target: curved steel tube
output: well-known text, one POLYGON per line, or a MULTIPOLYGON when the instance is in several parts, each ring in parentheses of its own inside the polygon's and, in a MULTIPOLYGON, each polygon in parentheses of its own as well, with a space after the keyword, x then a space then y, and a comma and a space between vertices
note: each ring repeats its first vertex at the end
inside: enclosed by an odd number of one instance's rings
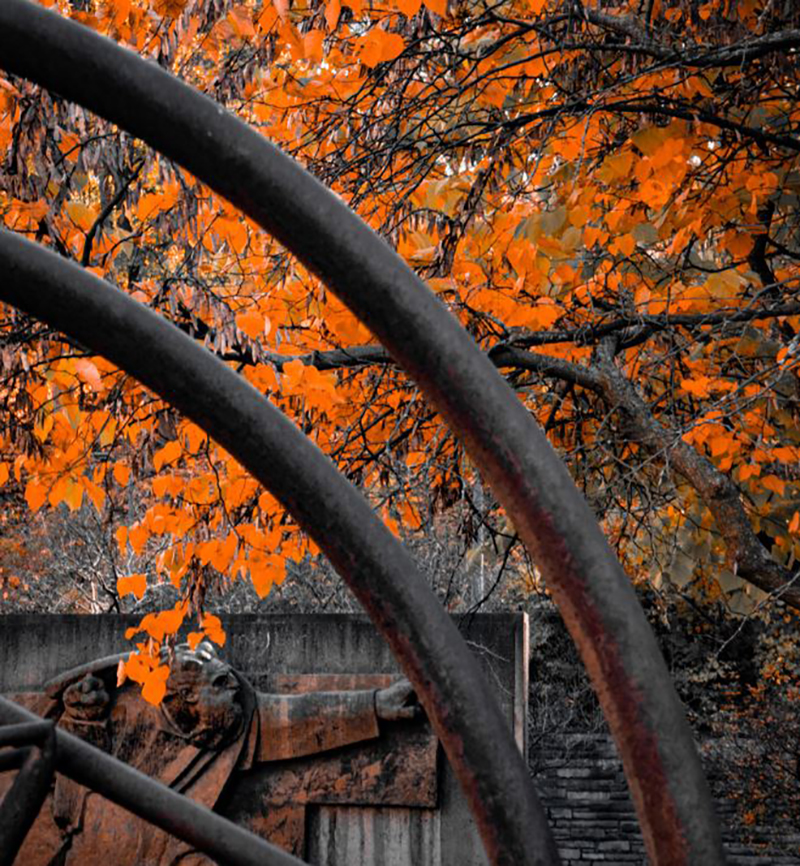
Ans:
POLYGON ((0 2, 0 62, 12 73, 23 75, 119 124, 189 170, 274 235, 325 281, 390 350, 466 444, 473 459, 509 513, 547 581, 591 677, 619 748, 652 863, 723 863, 718 824, 691 734, 654 638, 628 580, 599 529, 596 520, 540 429, 463 329, 397 255, 332 193, 248 126, 154 64, 84 28, 22 0, 0 2))
POLYGON ((275 495, 323 550, 363 604, 412 681, 468 797, 492 860, 505 866, 558 864, 557 852, 523 758, 475 660, 454 625, 418 571, 404 547, 378 519, 362 495, 334 467, 330 460, 263 396, 244 379, 168 321, 80 267, 11 232, 0 230, 0 298, 67 334, 126 370, 202 427, 275 495))

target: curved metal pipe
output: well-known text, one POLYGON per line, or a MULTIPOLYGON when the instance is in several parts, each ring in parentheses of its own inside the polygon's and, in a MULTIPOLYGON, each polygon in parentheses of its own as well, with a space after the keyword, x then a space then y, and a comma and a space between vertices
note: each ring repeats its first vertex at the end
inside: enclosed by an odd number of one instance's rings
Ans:
POLYGON ((602 534, 591 511, 538 426, 462 328, 393 251, 330 191, 248 126, 165 71, 83 27, 22 0, 0 2, 0 59, 9 71, 30 78, 112 120, 189 170, 274 235, 315 272, 374 333, 407 371, 466 444, 473 459, 513 519, 522 538, 545 577, 591 677, 620 752, 652 863, 696 863, 708 866, 724 862, 718 825, 692 736, 653 635, 628 580, 602 534))
POLYGON ((406 551, 374 513, 362 495, 339 473, 329 459, 262 395, 244 379, 168 321, 75 264, 6 230, 0 230, 0 298, 58 329, 126 370, 204 429, 274 494, 322 549, 362 603, 412 681, 466 793, 492 861, 505 866, 558 864, 558 853, 522 756, 474 657, 406 551))

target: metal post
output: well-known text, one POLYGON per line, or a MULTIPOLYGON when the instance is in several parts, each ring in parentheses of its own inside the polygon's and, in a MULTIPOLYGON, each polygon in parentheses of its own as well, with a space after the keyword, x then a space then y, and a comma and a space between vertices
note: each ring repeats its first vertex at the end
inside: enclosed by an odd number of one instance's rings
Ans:
POLYGON ((12 866, 28 831, 34 822, 49 791, 53 777, 56 754, 54 723, 35 719, 0 729, 0 746, 26 746, 22 749, 15 749, 11 757, 19 759, 19 767, 15 780, 0 804, 0 866, 12 866))

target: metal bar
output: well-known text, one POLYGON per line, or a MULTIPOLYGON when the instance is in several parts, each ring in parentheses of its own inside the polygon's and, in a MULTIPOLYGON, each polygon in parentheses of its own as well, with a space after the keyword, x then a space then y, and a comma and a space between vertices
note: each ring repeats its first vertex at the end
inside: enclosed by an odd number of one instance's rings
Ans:
POLYGON ((26 743, 31 744, 13 783, 0 804, 0 866, 12 866, 28 832, 33 824, 49 791, 53 777, 56 756, 55 729, 53 722, 43 722, 34 716, 32 721, 11 726, 11 731, 0 731, 0 736, 5 732, 7 741, 13 744, 26 743))
MULTIPOLYGON (((60 772, 171 834, 185 841, 222 863, 234 866, 304 866, 304 862, 162 784, 76 737, 54 727, 55 767, 60 772)), ((0 697, 0 723, 26 723, 39 721, 38 717, 8 699, 0 697)), ((0 834, 5 826, 5 814, 0 810, 0 834)), ((2 802, 3 808, 13 793, 13 788, 2 802)), ((5 842, 0 840, 0 851, 5 851, 5 842)), ((0 864, 13 863, 14 857, 7 861, 0 860, 0 864)))
MULTIPOLYGON (((40 83, 110 119, 188 169, 274 235, 325 281, 404 366, 467 446, 472 457, 515 522, 521 536, 544 575, 592 679, 620 751, 650 857, 654 864, 688 862, 711 865, 723 862, 719 827, 693 740, 658 647, 627 578, 602 535, 591 511, 536 423, 464 331, 402 260, 335 196, 255 131, 162 69, 90 31, 22 0, 0 2, 0 58, 7 69, 40 83)), ((473 691, 458 673, 448 682, 438 679, 419 693, 440 728, 446 718, 459 732, 444 744, 466 790, 491 857, 521 864, 536 856, 525 842, 535 811, 529 796, 523 806, 511 804, 521 778, 517 772, 510 796, 504 795, 495 772, 484 778, 477 772, 488 729, 473 738, 455 716, 473 691), (432 711, 434 697, 442 702, 441 715, 432 711)), ((408 641, 426 637, 421 654, 444 649, 427 631, 433 624, 425 610, 421 620, 400 621, 393 603, 367 586, 358 595, 385 635, 396 623, 397 635, 391 641, 418 689, 425 682, 406 651, 408 641)), ((331 559, 347 573, 353 551, 340 552, 331 559)))
POLYGON ((0 753, 0 772, 4 772, 8 770, 18 770, 24 762, 29 750, 26 748, 19 748, 6 751, 0 753))
POLYGON ((49 721, 36 720, 38 721, 13 724, 0 727, 0 747, 40 744, 46 740, 51 734, 53 723, 49 721))

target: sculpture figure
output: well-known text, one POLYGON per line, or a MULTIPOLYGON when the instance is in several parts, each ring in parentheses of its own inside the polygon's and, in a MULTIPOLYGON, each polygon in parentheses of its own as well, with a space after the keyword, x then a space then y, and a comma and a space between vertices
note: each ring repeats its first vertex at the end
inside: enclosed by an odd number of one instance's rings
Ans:
MULTIPOLYGON (((272 805, 253 810, 254 830, 301 855, 303 803, 325 801, 324 791, 335 789, 346 777, 339 768, 324 770, 295 760, 379 738, 381 721, 411 720, 422 714, 410 684, 404 679, 385 688, 350 691, 314 691, 303 694, 268 694, 255 690, 245 678, 220 658, 212 644, 204 642, 192 650, 187 644, 178 645, 171 654, 166 694, 160 706, 144 702, 136 683, 116 684, 119 656, 106 658, 68 672, 46 686, 46 704, 37 708, 45 716, 58 719, 59 726, 210 808, 219 807, 234 774, 247 772, 268 761, 289 769, 260 788, 261 799, 272 805)), ((191 866, 210 863, 203 855, 65 777, 58 776, 49 802, 44 807, 16 860, 25 866, 75 866, 103 862, 124 866, 147 864, 191 866)), ((380 759, 369 764, 374 777, 363 782, 368 792, 392 785, 409 788, 435 786, 435 740, 426 728, 421 747, 424 759, 402 762, 412 776, 403 780, 392 763, 391 780, 380 782, 380 759)))

